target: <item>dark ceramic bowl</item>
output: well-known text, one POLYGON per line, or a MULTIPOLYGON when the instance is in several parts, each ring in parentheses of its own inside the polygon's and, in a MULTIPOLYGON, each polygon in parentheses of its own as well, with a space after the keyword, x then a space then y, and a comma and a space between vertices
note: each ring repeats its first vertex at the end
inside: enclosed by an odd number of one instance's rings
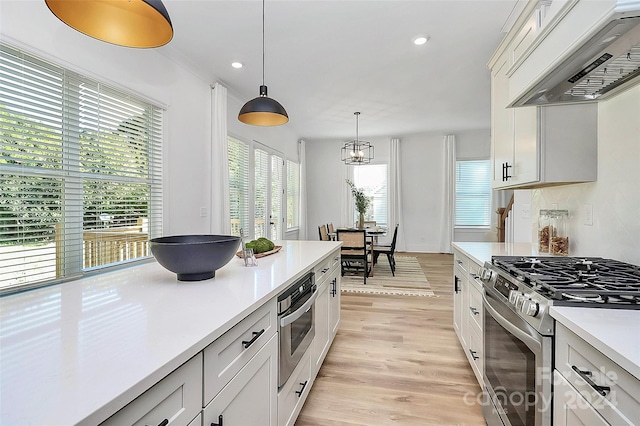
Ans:
POLYGON ((178 281, 198 281, 213 278, 216 270, 227 264, 237 252, 240 242, 240 237, 228 235, 180 235, 156 238, 150 240, 150 249, 157 261, 168 270, 176 273, 178 281))

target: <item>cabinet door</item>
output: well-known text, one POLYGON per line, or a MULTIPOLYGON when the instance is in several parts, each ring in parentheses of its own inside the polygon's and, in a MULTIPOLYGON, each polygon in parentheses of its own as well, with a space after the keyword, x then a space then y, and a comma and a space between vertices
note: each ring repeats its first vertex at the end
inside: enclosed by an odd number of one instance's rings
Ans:
POLYGON ((340 313, 341 305, 340 272, 337 268, 329 284, 329 319, 330 343, 334 338, 339 326, 341 311, 340 313))
POLYGON ((609 425, 597 412, 573 387, 557 370, 554 370, 554 386, 553 415, 554 425, 559 426, 575 426, 579 425, 590 426, 609 425))
POLYGON ((325 355, 325 349, 327 346, 330 338, 329 323, 329 292, 331 285, 331 279, 323 281, 318 290, 318 296, 314 305, 315 334, 313 342, 310 348, 311 358, 312 375, 315 376, 319 370, 325 355))
MULTIPOLYGON (((506 73, 508 66, 508 59, 505 53, 492 71, 491 95, 492 131, 493 186, 495 188, 509 185, 511 182, 504 180, 504 165, 513 165, 513 141, 514 137, 513 130, 514 113, 512 109, 506 108, 509 98, 509 82, 506 73)), ((511 176, 512 168, 507 170, 511 176)))
POLYGON ((220 424, 221 418, 226 426, 266 425, 273 426, 277 425, 277 382, 278 376, 277 371, 278 337, 276 333, 222 390, 203 411, 203 425, 220 424))
POLYGON ((514 118, 513 167, 509 169, 509 174, 513 176, 509 180, 509 184, 523 184, 539 181, 539 171, 538 114, 537 107, 521 107, 513 109, 514 118))
POLYGON ((460 341, 462 342, 461 323, 462 325, 462 311, 463 307, 462 300, 462 283, 464 275, 460 272, 458 268, 454 267, 454 271, 453 302, 453 317, 454 329, 460 341))

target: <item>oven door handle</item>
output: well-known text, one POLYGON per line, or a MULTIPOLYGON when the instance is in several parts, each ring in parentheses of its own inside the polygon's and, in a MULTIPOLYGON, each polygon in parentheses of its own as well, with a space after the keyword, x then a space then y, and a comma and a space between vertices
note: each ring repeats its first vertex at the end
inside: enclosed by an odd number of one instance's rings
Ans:
POLYGON ((535 338, 512 323, 499 313, 491 304, 485 292, 483 295, 484 306, 494 320, 500 325, 515 336, 529 347, 530 349, 534 350, 534 353, 538 353, 542 345, 542 341, 535 338))
POLYGON ((307 301, 298 309, 289 315, 285 316, 280 319, 280 327, 284 327, 292 323, 297 320, 308 311, 315 301, 318 295, 317 288, 307 301))

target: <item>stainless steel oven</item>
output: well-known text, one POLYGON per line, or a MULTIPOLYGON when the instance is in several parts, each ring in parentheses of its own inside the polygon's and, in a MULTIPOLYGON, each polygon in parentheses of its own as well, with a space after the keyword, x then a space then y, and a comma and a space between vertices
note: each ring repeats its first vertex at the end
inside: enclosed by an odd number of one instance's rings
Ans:
POLYGON ((285 383, 310 345, 315 335, 314 318, 314 305, 317 295, 317 290, 313 272, 310 272, 288 288, 278 298, 279 358, 278 386, 282 387, 285 383))
POLYGON ((552 368, 552 356, 553 338, 541 334, 512 310, 503 299, 509 298, 492 287, 485 287, 484 305, 484 387, 489 397, 482 409, 488 425, 505 425, 542 426, 551 424, 552 368))

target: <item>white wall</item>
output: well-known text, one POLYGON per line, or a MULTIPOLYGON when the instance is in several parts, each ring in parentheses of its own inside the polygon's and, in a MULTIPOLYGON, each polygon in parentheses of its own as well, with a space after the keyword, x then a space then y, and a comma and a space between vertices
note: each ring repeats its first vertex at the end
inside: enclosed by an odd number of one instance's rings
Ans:
MULTIPOLYGON (((180 63, 170 45, 156 49, 137 49, 125 48, 98 41, 71 29, 56 18, 48 9, 44 1, 19 1, 1 0, 0 5, 0 36, 3 42, 121 89, 138 94, 167 108, 165 116, 164 187, 164 234, 201 233, 212 233, 209 216, 201 216, 201 207, 207 208, 211 201, 211 181, 221 170, 211 170, 211 97, 210 86, 216 79, 211 70, 205 72, 193 69, 180 63)), ((297 137, 284 126, 277 128, 258 128, 241 124, 237 119, 237 113, 244 102, 231 95, 228 103, 229 133, 246 140, 257 140, 286 154, 287 158, 297 159, 297 137)))
POLYGON ((539 209, 553 208, 568 209, 570 214, 570 255, 606 257, 640 265, 640 85, 598 104, 598 177, 596 182, 555 187, 534 190, 532 198, 532 217, 530 233, 535 236, 539 209), (584 210, 589 204, 593 209, 593 225, 587 225, 584 210))

